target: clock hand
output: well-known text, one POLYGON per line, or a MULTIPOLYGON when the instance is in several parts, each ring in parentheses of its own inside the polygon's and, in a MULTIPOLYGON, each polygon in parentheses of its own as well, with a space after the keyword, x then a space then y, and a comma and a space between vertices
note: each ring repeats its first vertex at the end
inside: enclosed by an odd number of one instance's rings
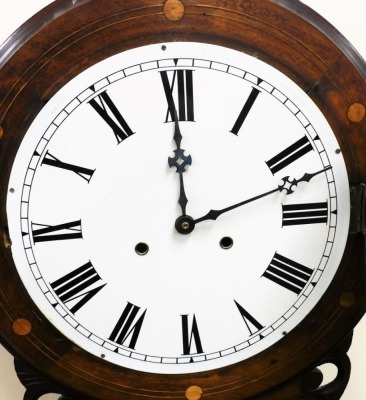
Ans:
POLYGON ((294 192, 292 188, 301 182, 308 182, 315 176, 332 168, 331 166, 328 166, 323 169, 314 173, 306 173, 298 180, 294 179, 290 181, 288 176, 287 176, 281 179, 284 181, 283 185, 279 185, 280 191, 285 190, 288 192, 285 194, 290 194, 294 192), (288 183, 289 187, 287 188, 285 187, 288 183))
POLYGON ((282 178, 283 184, 279 185, 274 189, 238 203, 220 210, 211 210, 205 215, 197 219, 192 220, 191 224, 195 225, 200 222, 211 219, 211 220, 215 220, 222 214, 244 205, 279 191, 282 192, 284 190, 286 195, 293 193, 293 187, 302 182, 308 182, 315 176, 332 168, 330 165, 325 168, 314 173, 305 173, 302 178, 290 180, 288 176, 282 178))
POLYGON ((182 211, 182 215, 185 216, 186 214, 186 208, 188 201, 185 192, 184 186, 183 173, 186 172, 185 167, 192 164, 192 156, 184 156, 184 149, 181 149, 181 145, 182 137, 179 126, 177 113, 175 109, 175 119, 174 140, 176 144, 177 148, 174 152, 176 157, 168 157, 168 163, 170 167, 176 167, 176 171, 179 175, 180 181, 180 191, 178 203, 180 204, 182 211))
POLYGON ((211 219, 211 220, 215 220, 222 214, 249 203, 276 192, 281 190, 279 185, 277 188, 256 196, 238 203, 220 210, 211 210, 205 215, 204 216, 194 220, 195 225, 196 224, 203 221, 211 219))

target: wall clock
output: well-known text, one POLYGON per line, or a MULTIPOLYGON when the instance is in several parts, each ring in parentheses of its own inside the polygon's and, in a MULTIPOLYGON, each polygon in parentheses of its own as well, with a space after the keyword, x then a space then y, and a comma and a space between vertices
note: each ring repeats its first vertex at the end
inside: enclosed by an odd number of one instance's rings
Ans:
POLYGON ((27 393, 40 394, 52 387, 72 399, 206 398, 221 399, 267 399, 340 398, 349 374, 346 352, 350 332, 365 312, 364 283, 365 81, 365 63, 330 26, 302 4, 284 1, 202 2, 169 0, 165 2, 91 0, 76 2, 55 1, 24 27, 20 39, 5 44, 1 65, 1 230, 1 339, 23 364, 18 366, 19 375, 48 381, 27 393), (328 359, 336 364, 340 374, 333 385, 320 389, 315 367, 328 359))

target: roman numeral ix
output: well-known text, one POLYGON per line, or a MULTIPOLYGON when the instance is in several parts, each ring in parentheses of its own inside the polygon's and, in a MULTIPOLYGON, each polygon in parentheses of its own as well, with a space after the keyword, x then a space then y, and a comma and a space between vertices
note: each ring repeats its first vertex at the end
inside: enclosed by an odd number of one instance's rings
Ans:
POLYGON ((266 270, 262 276, 283 287, 299 295, 308 282, 311 277, 313 270, 307 267, 281 255, 276 252, 269 266, 266 270))
MULTIPOLYGON (((194 121, 194 112, 193 89, 193 70, 175 70, 173 71, 160 71, 163 86, 168 106, 165 122, 170 122, 175 120, 175 109, 177 112, 179 121, 194 121), (169 79, 168 73, 171 74, 171 82, 169 79)), ((179 60, 175 60, 176 64, 179 60)))
POLYGON ((90 261, 82 266, 67 274, 61 278, 50 284, 55 293, 64 304, 68 306, 67 302, 72 305, 70 311, 75 314, 79 310, 99 292, 106 284, 96 286, 95 283, 101 281, 100 277, 93 266, 90 261))

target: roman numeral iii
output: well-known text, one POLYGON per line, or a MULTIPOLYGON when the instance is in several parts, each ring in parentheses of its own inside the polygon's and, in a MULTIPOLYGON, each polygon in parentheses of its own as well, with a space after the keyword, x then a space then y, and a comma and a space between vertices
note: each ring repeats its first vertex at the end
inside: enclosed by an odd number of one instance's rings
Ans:
POLYGON ((175 109, 177 112, 179 121, 194 121, 193 83, 193 70, 175 70, 173 71, 160 71, 160 73, 168 106, 165 122, 170 122, 175 120, 175 109), (171 82, 169 79, 168 73, 171 77, 171 82))
POLYGON ((308 282, 311 277, 313 270, 288 258, 281 255, 276 252, 270 264, 262 276, 281 286, 286 289, 291 291, 299 295, 308 282))
POLYGON ((313 150, 313 148, 308 138, 305 136, 294 143, 266 162, 267 165, 273 174, 274 174, 281 170, 295 161, 309 152, 313 150))
POLYGON ((189 315, 181 315, 182 325, 183 350, 183 355, 189 355, 194 354, 203 353, 203 350, 200 337, 197 323, 195 315, 193 315, 191 326, 191 329, 189 326, 189 315), (194 350, 191 349, 194 344, 194 350))
POLYGON ((44 225, 32 223, 32 232, 34 243, 42 242, 63 240, 82 239, 81 220, 80 220, 70 222, 53 226, 49 225, 44 225))
POLYGON ((118 144, 130 136, 134 134, 122 115, 106 91, 99 94, 89 101, 89 103, 92 107, 103 119, 109 126, 113 131, 118 144))
POLYGON ((328 202, 320 202, 318 203, 292 204, 293 205, 282 205, 282 213, 283 217, 282 224, 284 226, 296 225, 313 224, 323 223, 327 224, 328 218, 328 202))
POLYGON ((100 277, 90 261, 89 262, 62 277, 51 284, 51 287, 54 289, 55 293, 64 304, 68 306, 68 303, 72 304, 70 311, 74 314, 96 295, 106 284, 96 286, 95 283, 101 281, 100 277))
POLYGON ((142 312, 140 312, 140 307, 127 302, 127 304, 122 313, 122 314, 112 332, 109 338, 112 341, 119 344, 130 348, 134 350, 139 336, 146 313, 146 309, 142 312))

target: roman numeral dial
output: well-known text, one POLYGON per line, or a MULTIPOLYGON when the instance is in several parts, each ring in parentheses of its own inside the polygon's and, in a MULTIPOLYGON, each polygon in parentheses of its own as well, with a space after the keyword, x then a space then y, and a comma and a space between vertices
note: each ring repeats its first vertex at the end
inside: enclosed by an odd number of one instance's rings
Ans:
POLYGON ((14 258, 18 260, 20 276, 39 308, 61 333, 86 352, 121 369, 176 376, 202 374, 253 359, 277 343, 312 311, 337 273, 343 246, 347 243, 349 186, 336 139, 323 115, 311 115, 318 110, 304 91, 292 86, 285 77, 249 55, 218 46, 183 41, 144 46, 118 54, 85 70, 43 106, 39 118, 29 122, 29 128, 18 150, 8 186, 3 190, 9 200, 6 208, 14 258))

